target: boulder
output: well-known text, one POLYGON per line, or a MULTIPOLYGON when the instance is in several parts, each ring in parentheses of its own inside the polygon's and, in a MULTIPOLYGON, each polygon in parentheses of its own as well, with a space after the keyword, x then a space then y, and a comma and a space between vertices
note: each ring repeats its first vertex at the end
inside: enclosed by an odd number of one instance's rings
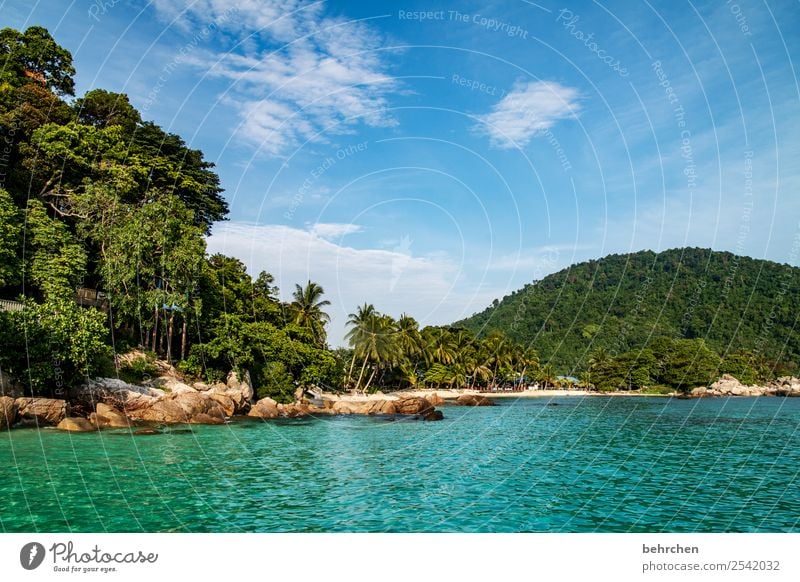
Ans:
POLYGON ((335 414, 360 414, 362 409, 361 403, 356 403, 342 400, 338 400, 333 402, 331 409, 335 414))
POLYGON ((422 419, 426 421, 436 421, 443 420, 444 417, 442 412, 440 410, 432 409, 422 414, 422 419))
POLYGON ((223 395, 232 400, 234 404, 234 414, 246 414, 251 405, 251 401, 246 397, 245 393, 240 390, 227 390, 223 395))
POLYGON ((240 384, 239 391, 242 395, 247 403, 248 404, 252 403, 255 396, 254 387, 253 389, 252 381, 250 376, 249 371, 245 370, 244 375, 242 379, 240 384))
POLYGON ((279 416, 279 412, 277 402, 270 398, 265 398, 260 400, 249 409, 248 416, 263 418, 276 418, 279 416))
POLYGON ((326 416, 335 415, 334 411, 330 408, 311 405, 308 409, 309 414, 313 416, 326 416))
POLYGON ((781 377, 769 384, 769 388, 770 392, 778 396, 800 396, 800 379, 794 377, 790 377, 781 377))
POLYGON ((288 418, 295 418, 308 416, 310 413, 310 407, 307 403, 299 402, 301 403, 296 402, 291 404, 278 405, 278 408, 280 415, 288 418))
POLYGON ((465 394, 458 397, 455 402, 457 405, 466 406, 495 406, 495 402, 489 398, 481 395, 473 394, 465 394))
POLYGON ((96 403, 102 402, 108 404, 121 411, 130 412, 149 408, 166 395, 163 391, 149 387, 130 384, 116 378, 97 378, 86 383, 70 392, 70 397, 76 401, 86 403, 90 409, 94 407, 96 403))
POLYGON ((425 397, 433 406, 440 406, 445 404, 445 400, 435 392, 425 397))
POLYGON ((16 401, 18 412, 18 418, 21 423, 26 424, 45 425, 56 426, 67 416, 68 406, 66 400, 43 398, 18 398, 16 401))
POLYGON ((397 408, 394 401, 388 400, 374 400, 363 403, 361 414, 397 414, 397 408))
POLYGON ((136 430, 131 434, 135 435, 155 435, 162 434, 162 432, 157 429, 153 428, 144 428, 136 430))
POLYGON ((714 392, 709 391, 706 387, 696 387, 690 391, 689 395, 694 398, 706 397, 709 396, 714 395, 714 392))
POLYGON ((748 386, 744 385, 736 378, 728 374, 724 374, 719 380, 711 385, 709 389, 712 394, 718 394, 724 396, 759 396, 777 392, 770 386, 748 386))
POLYGON ((194 422, 195 417, 201 414, 224 420, 225 416, 225 412, 221 404, 209 396, 196 392, 190 393, 182 393, 177 395, 174 399, 183 409, 189 422, 194 422))
POLYGON ((0 396, 0 430, 4 430, 9 428, 16 422, 17 412, 17 407, 16 400, 8 396, 0 396))
POLYGON ((420 415, 425 413, 434 408, 427 399, 422 397, 405 397, 394 401, 395 413, 403 415, 420 415))
MULTIPOLYGON (((396 401, 388 400, 374 400, 356 401, 338 400, 331 403, 330 410, 336 414, 362 414, 366 415, 373 414, 399 414, 396 405, 396 401)), ((416 412, 409 412, 406 414, 416 414, 416 412)), ((412 404, 409 404, 409 410, 412 404)))
POLYGON ((148 408, 134 410, 129 412, 130 416, 138 420, 152 422, 175 423, 183 423, 188 422, 188 418, 182 406, 173 399, 162 399, 154 403, 148 408))
POLYGON ((234 414, 245 414, 250 408, 252 401, 252 391, 246 383, 235 381, 231 382, 232 387, 227 384, 219 383, 212 385, 206 394, 222 394, 233 400, 235 405, 235 410, 234 414))
POLYGON ((229 417, 234 415, 237 411, 237 405, 233 398, 226 394, 215 393, 211 393, 208 398, 210 398, 218 403, 224 412, 225 416, 229 417))
POLYGON ((104 403, 97 403, 96 412, 92 413, 89 418, 90 422, 94 423, 99 428, 126 428, 130 427, 130 422, 127 417, 115 408, 104 403))
POLYGON ((204 413, 199 413, 191 418, 190 423, 193 424, 198 424, 215 425, 224 424, 224 419, 217 416, 212 416, 208 414, 204 413))
POLYGON ((241 385, 238 375, 235 371, 231 371, 228 375, 226 380, 226 384, 227 388, 232 389, 239 389, 241 385))
POLYGON ((80 417, 66 417, 57 424, 56 428, 60 430, 72 432, 92 432, 99 428, 88 419, 80 417))
POLYGON ((201 382, 196 382, 191 385, 195 390, 202 392, 206 392, 210 390, 211 390, 211 386, 205 383, 201 382))
POLYGON ((224 421, 225 412, 221 404, 209 396, 198 392, 185 392, 166 397, 154 403, 151 407, 133 412, 131 416, 138 420, 167 423, 217 424, 224 421))
POLYGON ((165 392, 174 394, 193 393, 198 393, 197 389, 182 382, 176 378, 168 376, 160 377, 152 381, 152 385, 156 388, 163 390, 165 392))

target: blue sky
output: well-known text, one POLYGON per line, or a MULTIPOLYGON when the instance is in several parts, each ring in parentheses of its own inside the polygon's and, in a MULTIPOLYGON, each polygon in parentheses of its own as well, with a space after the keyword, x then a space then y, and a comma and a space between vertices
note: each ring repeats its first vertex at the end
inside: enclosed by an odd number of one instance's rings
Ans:
POLYGON ((285 297, 306 278, 321 282, 332 304, 331 343, 340 343, 347 314, 365 300, 392 314, 411 313, 424 324, 449 322, 468 315, 526 283, 578 261, 635 250, 701 246, 800 265, 800 87, 800 6, 795 2, 564 2, 513 0, 497 3, 375 2, 365 3, 254 0, 56 1, 0 1, 0 26, 44 25, 76 58, 78 95, 95 87, 126 93, 143 116, 182 136, 216 163, 231 207, 230 221, 216 226, 208 248, 239 256, 254 274, 263 269, 274 273, 285 297))

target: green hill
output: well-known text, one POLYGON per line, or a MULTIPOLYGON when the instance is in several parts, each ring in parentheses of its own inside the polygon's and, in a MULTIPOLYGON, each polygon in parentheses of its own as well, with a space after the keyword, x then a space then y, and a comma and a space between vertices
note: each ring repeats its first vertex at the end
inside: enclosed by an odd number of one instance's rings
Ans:
POLYGON ((746 350, 765 360, 776 373, 796 371, 800 358, 800 337, 797 308, 800 303, 800 268, 700 248, 685 248, 660 252, 644 251, 607 257, 578 264, 531 283, 469 318, 454 324, 484 335, 493 330, 500 330, 516 341, 537 348, 542 363, 551 362, 560 373, 576 373, 586 368, 590 355, 600 347, 613 355, 646 347, 659 337, 684 338, 702 338, 721 355, 746 350))

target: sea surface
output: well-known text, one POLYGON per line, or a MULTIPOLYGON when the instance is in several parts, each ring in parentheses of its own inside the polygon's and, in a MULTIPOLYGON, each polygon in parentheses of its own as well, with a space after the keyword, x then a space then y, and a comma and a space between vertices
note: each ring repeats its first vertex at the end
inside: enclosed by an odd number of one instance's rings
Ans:
POLYGON ((93 532, 768 532, 800 531, 800 399, 762 398, 683 400, 636 397, 564 397, 551 399, 503 400, 492 408, 443 407, 445 421, 431 422, 365 417, 335 417, 270 421, 237 421, 224 426, 168 427, 163 434, 132 436, 128 430, 75 435, 48 429, 21 429, 0 433, 0 531, 93 532))

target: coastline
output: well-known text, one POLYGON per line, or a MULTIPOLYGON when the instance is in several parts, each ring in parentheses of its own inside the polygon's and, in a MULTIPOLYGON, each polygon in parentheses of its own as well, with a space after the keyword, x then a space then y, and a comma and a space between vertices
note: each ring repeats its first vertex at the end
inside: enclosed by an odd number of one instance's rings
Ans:
POLYGON ((529 390, 514 392, 482 392, 477 390, 465 389, 450 389, 446 390, 426 389, 407 391, 396 393, 410 396, 415 395, 425 397, 436 397, 446 400, 455 400, 462 395, 480 396, 492 399, 499 398, 503 399, 518 398, 547 398, 569 396, 588 396, 596 393, 584 390, 565 390, 561 389, 547 390, 529 390))

